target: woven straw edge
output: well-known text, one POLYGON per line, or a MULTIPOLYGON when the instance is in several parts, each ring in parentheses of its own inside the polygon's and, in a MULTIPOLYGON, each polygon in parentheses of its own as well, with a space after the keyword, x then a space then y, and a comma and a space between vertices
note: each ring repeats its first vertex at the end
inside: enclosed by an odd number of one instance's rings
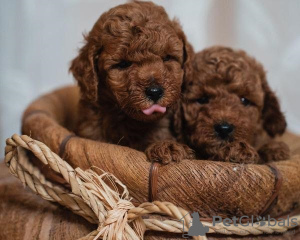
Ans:
MULTIPOLYGON (((20 136, 15 133, 12 137, 7 139, 5 150, 5 162, 11 173, 16 177, 20 179, 23 184, 29 186, 30 189, 46 200, 57 202, 67 207, 75 213, 83 217, 90 222, 99 224, 98 229, 81 239, 94 239, 100 237, 99 233, 103 229, 103 225, 107 220, 107 213, 109 209, 105 209, 103 203, 88 190, 84 186, 82 179, 78 175, 88 173, 80 169, 74 169, 66 162, 53 152, 44 144, 25 135, 20 136), (41 161, 63 177, 71 185, 71 191, 51 182, 47 181, 40 171, 31 164, 24 149, 31 152, 41 161)), ((137 207, 131 207, 127 210, 126 214, 128 221, 138 226, 139 232, 138 236, 146 230, 160 231, 178 233, 182 233, 182 224, 178 220, 183 218, 185 223, 191 222, 191 216, 187 211, 168 202, 162 202, 156 201, 151 203, 147 202, 137 207), (163 221, 155 219, 142 219, 141 217, 147 214, 163 214, 173 218, 163 221)), ((294 227, 292 226, 279 226, 278 223, 274 226, 270 226, 259 224, 244 226, 239 224, 235 226, 234 225, 226 226, 222 223, 214 225, 209 222, 202 222, 203 225, 209 227, 209 233, 216 233, 229 235, 233 234, 242 236, 278 233, 283 233, 294 227)), ((138 239, 128 232, 125 231, 127 235, 126 239, 138 239)), ((298 226, 300 223, 300 214, 292 217, 296 219, 298 226)), ((193 238, 198 240, 207 239, 205 235, 202 237, 198 236, 193 238)), ((112 176, 117 183, 119 180, 108 173, 103 173, 112 176)), ((188 225, 184 227, 188 232, 188 225)), ((127 191, 126 186, 124 186, 124 191, 127 191)), ((114 191, 112 188, 108 191, 114 191)))

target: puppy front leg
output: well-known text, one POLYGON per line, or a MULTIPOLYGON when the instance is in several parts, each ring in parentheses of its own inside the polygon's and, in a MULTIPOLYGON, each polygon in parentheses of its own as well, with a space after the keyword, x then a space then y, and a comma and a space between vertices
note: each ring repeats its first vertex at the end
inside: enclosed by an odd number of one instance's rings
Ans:
POLYGON ((231 144, 219 149, 218 151, 217 158, 215 157, 216 160, 222 160, 226 162, 245 163, 258 163, 260 160, 259 156, 257 152, 251 145, 246 142, 242 141, 238 141, 240 142, 235 142, 231 144))
POLYGON ((175 141, 169 140, 164 140, 166 141, 161 141, 153 143, 146 149, 145 153, 147 157, 148 161, 155 161, 159 162, 163 164, 168 164, 172 161, 177 162, 179 162, 184 159, 193 159, 195 158, 194 151, 187 146, 188 145, 181 144, 175 141))
POLYGON ((262 146, 258 151, 259 154, 261 158, 264 162, 269 162, 274 161, 285 160, 290 158, 290 150, 286 143, 282 142, 274 141, 272 141, 262 146))

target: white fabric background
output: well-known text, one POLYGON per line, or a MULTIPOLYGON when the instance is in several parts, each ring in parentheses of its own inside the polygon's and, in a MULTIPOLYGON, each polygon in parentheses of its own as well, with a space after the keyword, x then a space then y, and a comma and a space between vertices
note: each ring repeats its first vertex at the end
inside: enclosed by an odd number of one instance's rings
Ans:
MULTIPOLYGON (((20 118, 25 107, 36 97, 57 87, 72 83, 72 78, 68 73, 69 62, 75 55, 82 42, 82 32, 89 30, 102 12, 125 1, 117 0, 21 0, 0 0, 1 4, 0 11, 0 141, 0 153, 3 157, 3 149, 6 138, 20 131, 20 118)), ((178 17, 190 41, 197 51, 215 44, 229 45, 235 48, 243 48, 262 62, 268 71, 268 77, 270 84, 280 97, 282 105, 287 117, 290 130, 300 133, 300 94, 300 0, 167 0, 155 0, 154 2, 164 6, 171 17, 178 17)))

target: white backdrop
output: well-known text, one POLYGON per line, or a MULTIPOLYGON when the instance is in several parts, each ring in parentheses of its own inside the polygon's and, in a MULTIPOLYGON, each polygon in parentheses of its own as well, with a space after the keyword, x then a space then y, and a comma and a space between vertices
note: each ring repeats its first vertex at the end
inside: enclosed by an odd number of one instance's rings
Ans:
MULTIPOLYGON (((41 94, 63 85, 73 83, 72 77, 68 73, 69 62, 75 55, 82 42, 82 32, 89 31, 101 13, 112 7, 125 2, 120 0, 29 0, 0 0, 0 107, 0 153, 3 157, 4 139, 20 131, 20 121, 23 110, 32 100, 41 94)), ((171 17, 178 17, 190 41, 197 51, 215 44, 221 44, 244 49, 261 61, 268 71, 268 78, 271 85, 280 97, 282 105, 288 120, 288 126, 290 130, 300 133, 300 90, 300 0, 167 0, 155 0, 154 2, 164 6, 171 17)))

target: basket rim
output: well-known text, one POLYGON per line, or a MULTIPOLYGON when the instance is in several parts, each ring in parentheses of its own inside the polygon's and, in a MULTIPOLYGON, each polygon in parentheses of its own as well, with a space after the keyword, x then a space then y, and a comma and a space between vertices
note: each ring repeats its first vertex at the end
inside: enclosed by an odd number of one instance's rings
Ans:
MULTIPOLYGON (((145 161, 145 157, 144 153, 138 151, 127 147, 114 145, 109 143, 101 143, 97 141, 83 138, 74 134, 71 130, 68 129, 62 124, 61 115, 64 115, 63 110, 59 113, 55 112, 55 104, 47 104, 52 101, 56 103, 59 101, 63 104, 65 103, 61 99, 69 94, 62 94, 63 93, 68 91, 76 93, 79 101, 79 92, 78 87, 72 86, 68 86, 42 96, 29 105, 24 114, 22 123, 23 127, 23 133, 28 134, 26 127, 36 121, 47 121, 52 124, 52 128, 58 131, 56 138, 57 142, 52 145, 55 145, 53 151, 62 157, 69 161, 68 156, 71 152, 66 152, 66 148, 69 149, 76 145, 85 144, 102 147, 112 147, 116 149, 127 151, 130 149, 131 153, 137 155, 141 158, 141 161, 145 161), (62 95, 59 100, 53 100, 52 97, 58 93, 62 95), (47 105, 50 108, 45 108, 47 105)), ((245 164, 244 166, 250 166, 251 169, 264 168, 271 174, 274 179, 273 188, 269 189, 268 198, 263 200, 265 201, 258 214, 260 217, 273 211, 277 204, 280 193, 289 187, 286 183, 290 182, 289 175, 285 174, 283 177, 280 169, 282 164, 272 163, 274 164, 245 164), (282 189, 284 184, 284 190, 282 189)), ((149 188, 148 197, 150 196, 150 200, 156 200, 159 191, 158 183, 160 180, 159 172, 158 168, 161 168, 156 164, 151 164, 147 162, 144 167, 148 169, 147 176, 147 186, 143 186, 149 188)), ((223 166, 233 168, 238 165, 234 163, 217 162, 209 160, 201 160, 202 163, 209 164, 214 164, 222 167, 223 166)), ((49 146, 50 138, 45 137, 41 139, 37 138, 49 146)), ((193 164, 199 165, 200 160, 185 160, 193 164)), ((285 161, 285 165, 296 162, 294 158, 285 161)), ((33 135, 37 135, 36 131, 33 135)), ((166 169, 165 165, 163 168, 166 169)))

